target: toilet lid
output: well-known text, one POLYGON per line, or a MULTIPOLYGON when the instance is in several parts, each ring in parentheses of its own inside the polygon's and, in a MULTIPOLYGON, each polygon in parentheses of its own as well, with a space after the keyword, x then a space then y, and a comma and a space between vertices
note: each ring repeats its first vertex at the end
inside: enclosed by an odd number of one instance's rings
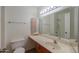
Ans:
POLYGON ((24 53, 25 51, 26 50, 22 47, 18 47, 20 48, 16 48, 14 52, 15 53, 24 53))

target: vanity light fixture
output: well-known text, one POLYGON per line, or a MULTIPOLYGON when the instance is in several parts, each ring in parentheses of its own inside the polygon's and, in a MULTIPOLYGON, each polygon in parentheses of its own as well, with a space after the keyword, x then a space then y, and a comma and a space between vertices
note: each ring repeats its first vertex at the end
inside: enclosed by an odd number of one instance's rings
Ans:
POLYGON ((61 6, 50 6, 40 11, 40 15, 42 15, 50 12, 51 11, 56 9, 60 7, 61 6))

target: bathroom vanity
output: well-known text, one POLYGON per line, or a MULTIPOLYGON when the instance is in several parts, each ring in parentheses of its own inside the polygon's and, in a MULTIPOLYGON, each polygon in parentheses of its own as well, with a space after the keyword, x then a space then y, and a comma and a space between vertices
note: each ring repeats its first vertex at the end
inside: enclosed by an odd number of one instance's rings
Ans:
MULTIPOLYGON (((78 30, 78 22, 77 24, 78 20, 78 16, 77 18, 78 14, 78 8, 76 7, 68 7, 64 9, 56 12, 54 12, 50 14, 50 11, 48 15, 46 12, 44 16, 44 14, 40 14, 39 21, 39 31, 38 32, 43 34, 36 35, 32 35, 28 37, 33 40, 36 44, 36 46, 35 46, 37 51, 40 52, 45 52, 60 53, 72 53, 76 52, 74 53, 78 52, 78 44, 77 40, 78 36, 77 38, 78 34, 77 35, 78 31, 77 28, 78 30)), ((31 34, 33 34, 38 31, 35 31, 31 34)), ((35 26, 31 26, 34 28, 35 30, 35 26)), ((36 23, 32 22, 35 23, 33 25, 36 23)))
POLYGON ((78 47, 77 49, 77 43, 76 42, 72 40, 72 41, 67 40, 67 42, 65 39, 61 38, 61 40, 57 39, 59 38, 55 36, 51 36, 46 34, 42 34, 38 35, 32 35, 28 37, 33 40, 36 44, 35 49, 36 47, 37 52, 42 53, 49 53, 47 52, 56 53, 75 53, 79 51, 77 51, 78 47), (72 43, 73 43, 73 44, 72 45, 72 43))
POLYGON ((35 48, 38 53, 49 53, 50 52, 47 48, 42 45, 44 44, 40 44, 42 43, 38 41, 40 40, 36 40, 33 36, 29 36, 29 40, 30 38, 33 42, 34 40, 35 46, 35 48))

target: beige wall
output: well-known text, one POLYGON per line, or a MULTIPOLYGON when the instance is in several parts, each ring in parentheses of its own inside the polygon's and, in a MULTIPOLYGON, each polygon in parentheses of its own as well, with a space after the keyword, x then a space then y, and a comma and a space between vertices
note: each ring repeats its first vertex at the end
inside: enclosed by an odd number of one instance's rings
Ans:
POLYGON ((1 47, 1 5, 0 7, 0 49, 1 47))
POLYGON ((79 17, 78 13, 78 9, 79 8, 75 7, 74 12, 74 17, 75 15, 74 20, 74 35, 77 40, 78 32, 78 15, 79 17))
MULTIPOLYGON (((21 6, 17 7, 18 6, 15 7, 5 7, 5 17, 6 23, 5 21, 6 25, 6 30, 5 34, 6 40, 5 39, 6 46, 10 41, 14 40, 18 40, 16 39, 20 40, 18 39, 23 38, 25 37, 27 42, 29 40, 27 38, 29 37, 27 36, 31 34, 30 30, 31 32, 31 21, 30 21, 32 17, 37 17, 37 8, 35 7, 19 7, 21 6), (8 21, 21 22, 25 22, 26 24, 12 23, 8 23, 8 21)), ((32 43, 28 42, 31 43, 29 44, 27 44, 27 48, 25 49, 28 49, 34 46, 29 47, 30 44, 32 43)))
POLYGON ((5 24, 6 26, 5 21, 5 7, 2 6, 1 9, 1 48, 5 48, 5 24))
POLYGON ((5 11, 3 6, 0 6, 0 47, 1 49, 5 47, 5 42, 4 44, 5 38, 5 18, 4 15, 5 17, 4 12, 5 14, 4 10, 5 11))
POLYGON ((22 39, 26 38, 26 43, 27 45, 26 44, 27 48, 25 49, 29 49, 33 47, 34 47, 32 43, 32 41, 31 43, 29 39, 27 39, 29 37, 27 36, 31 34, 31 21, 30 21, 32 17, 38 18, 37 17, 37 7, 19 7, 21 6, 17 7, 18 6, 14 7, 10 7, 6 6, 7 7, 0 7, 0 17, 1 15, 0 19, 0 23, 1 21, 0 26, 0 48, 5 48, 7 45, 7 43, 8 45, 10 41, 17 40, 18 38, 18 40, 22 38, 22 39), (12 23, 8 23, 8 21, 20 22, 24 22, 27 24, 22 24, 12 23))

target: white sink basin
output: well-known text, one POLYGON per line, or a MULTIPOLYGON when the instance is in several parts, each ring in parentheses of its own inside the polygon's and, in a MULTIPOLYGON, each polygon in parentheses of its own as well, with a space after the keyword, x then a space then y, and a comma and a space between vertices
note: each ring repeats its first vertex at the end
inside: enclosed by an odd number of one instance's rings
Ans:
POLYGON ((57 43, 51 42, 45 42, 45 45, 48 45, 48 47, 54 50, 59 50, 60 48, 60 47, 57 43))

